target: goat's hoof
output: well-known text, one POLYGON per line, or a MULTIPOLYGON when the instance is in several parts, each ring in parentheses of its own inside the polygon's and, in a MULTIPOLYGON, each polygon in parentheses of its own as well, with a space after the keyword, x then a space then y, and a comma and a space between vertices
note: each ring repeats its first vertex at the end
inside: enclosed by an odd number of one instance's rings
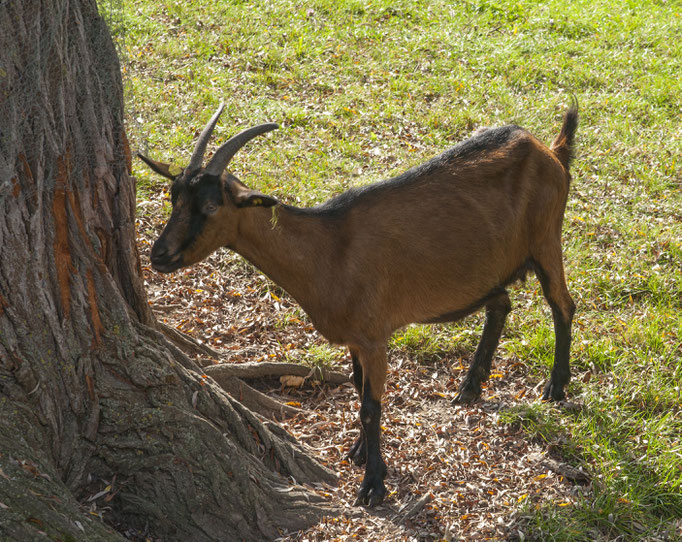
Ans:
POLYGON ((353 506, 359 506, 366 505, 371 508, 383 502, 386 494, 386 489, 382 479, 378 479, 373 482, 367 483, 363 480, 361 486, 353 506))
POLYGON ((545 386, 542 398, 543 401, 551 401, 560 402, 564 400, 565 396, 564 387, 557 385, 550 379, 545 386))
POLYGON ((374 494, 370 496, 369 503, 368 507, 371 508, 375 507, 377 505, 381 504, 384 500, 385 496, 384 494, 378 495, 374 494))
POLYGON ((366 463, 366 452, 365 439, 363 434, 361 434, 352 446, 348 453, 346 457, 351 461, 357 466, 361 466, 366 463))
POLYGON ((475 387, 471 386, 466 386, 462 385, 457 394, 453 400, 453 404, 469 404, 474 402, 480 397, 481 391, 480 387, 476 389, 475 387))

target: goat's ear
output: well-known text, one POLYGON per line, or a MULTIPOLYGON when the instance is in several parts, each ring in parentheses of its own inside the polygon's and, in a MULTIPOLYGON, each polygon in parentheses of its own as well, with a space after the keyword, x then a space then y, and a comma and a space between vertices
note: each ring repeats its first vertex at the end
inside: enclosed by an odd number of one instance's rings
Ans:
POLYGON ((239 182, 233 182, 229 184, 229 190, 234 201, 237 207, 250 207, 257 206, 270 207, 280 203, 276 199, 270 196, 266 195, 259 191, 251 189, 239 182))
POLYGON ((156 161, 145 156, 140 153, 137 153, 137 156, 145 162, 152 170, 161 175, 171 180, 175 180, 177 176, 183 173, 184 169, 176 165, 172 164, 168 164, 161 162, 156 161))

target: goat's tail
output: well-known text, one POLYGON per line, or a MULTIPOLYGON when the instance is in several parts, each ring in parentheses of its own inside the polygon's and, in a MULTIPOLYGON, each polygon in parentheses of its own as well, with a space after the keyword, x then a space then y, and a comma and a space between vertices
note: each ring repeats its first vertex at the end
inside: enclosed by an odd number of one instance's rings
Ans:
POLYGON ((563 124, 559 133, 551 145, 550 148, 557 157, 568 173, 570 164, 573 157, 573 146, 575 133, 578 125, 578 104, 576 99, 573 95, 571 106, 564 116, 563 124))

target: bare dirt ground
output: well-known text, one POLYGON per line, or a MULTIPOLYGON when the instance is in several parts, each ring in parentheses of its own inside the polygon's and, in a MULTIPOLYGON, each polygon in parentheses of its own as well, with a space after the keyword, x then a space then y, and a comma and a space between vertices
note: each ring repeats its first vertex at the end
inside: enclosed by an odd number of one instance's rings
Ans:
MULTIPOLYGON (((523 361, 495 359, 492 376, 480 401, 467 407, 451 403, 473 352, 454 352, 445 359, 433 359, 419 364, 405 351, 391 351, 383 406, 382 441, 388 472, 386 483, 389 493, 386 502, 374 509, 352 506, 364 470, 344 459, 359 430, 358 416, 359 403, 352 385, 287 388, 276 382, 262 382, 259 388, 278 400, 301 408, 301 414, 281 424, 339 477, 338 487, 314 487, 343 512, 338 517, 328 518, 306 531, 282 534, 282 541, 375 540, 533 540, 524 520, 524 512, 549 500, 556 506, 567 506, 590 487, 581 473, 566 465, 544 443, 532 441, 520 428, 501 423, 500 411, 538 402, 543 382, 530 379, 523 361)), ((221 352, 220 363, 272 361, 298 361, 311 346, 326 344, 290 298, 239 257, 224 250, 190 268, 165 276, 150 270, 148 252, 160 228, 158 219, 141 218, 138 224, 140 250, 150 303, 158 319, 221 352)), ((344 355, 334 369, 350 374, 350 359, 344 355)))

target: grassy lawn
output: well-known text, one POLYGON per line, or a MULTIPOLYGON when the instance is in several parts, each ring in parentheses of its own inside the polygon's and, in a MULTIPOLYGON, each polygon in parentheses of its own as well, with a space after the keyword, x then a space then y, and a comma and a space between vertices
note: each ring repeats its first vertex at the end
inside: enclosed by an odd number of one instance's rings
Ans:
MULTIPOLYGON (((563 228, 568 286, 578 306, 574 327, 570 399, 582 407, 570 410, 539 403, 507 407, 501 422, 518 426, 591 476, 592 489, 568 503, 525 501, 518 503, 518 518, 527 538, 542 540, 670 540, 682 538, 682 90, 682 5, 673 1, 588 1, 474 0, 458 2, 416 0, 210 1, 131 0, 101 4, 116 23, 127 95, 128 134, 133 149, 148 150, 156 159, 186 163, 196 136, 221 100, 228 104, 210 147, 214 148, 237 130, 260 122, 277 121, 281 129, 249 145, 236 156, 231 168, 248 184, 292 204, 313 205, 349 187, 380 180, 422 162, 459 141, 479 126, 518 123, 549 143, 557 132, 571 92, 578 98, 581 116, 571 192, 563 228)), ((534 278, 512 291, 513 309, 496 358, 524 363, 539 382, 548 375, 554 340, 549 309, 539 293, 539 283, 534 278)), ((447 356, 450 349, 474 350, 478 335, 470 319, 452 326, 413 327, 396 334, 390 347, 418 357, 447 356)), ((141 215, 145 213, 144 201, 163 190, 161 180, 136 162, 141 215)))

